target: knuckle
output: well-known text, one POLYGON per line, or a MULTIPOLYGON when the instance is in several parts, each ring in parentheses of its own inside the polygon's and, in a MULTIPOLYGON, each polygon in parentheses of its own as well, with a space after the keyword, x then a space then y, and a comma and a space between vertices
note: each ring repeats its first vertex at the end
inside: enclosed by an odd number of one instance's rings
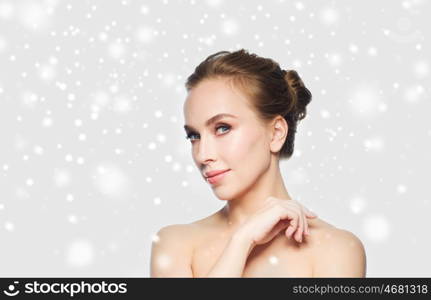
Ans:
POLYGON ((274 200, 270 198, 268 198, 265 204, 266 207, 268 207, 272 208, 276 202, 274 200))
POLYGON ((276 201, 276 198, 272 196, 268 197, 266 201, 270 203, 272 203, 276 201))
POLYGON ((284 210, 285 209, 284 206, 279 203, 275 203, 274 206, 275 207, 280 210, 284 210))
POLYGON ((274 201, 273 201, 269 203, 269 206, 271 209, 280 210, 284 207, 278 202, 274 201))
POLYGON ((300 217, 300 213, 296 210, 294 209, 289 210, 295 215, 295 218, 299 218, 300 217))

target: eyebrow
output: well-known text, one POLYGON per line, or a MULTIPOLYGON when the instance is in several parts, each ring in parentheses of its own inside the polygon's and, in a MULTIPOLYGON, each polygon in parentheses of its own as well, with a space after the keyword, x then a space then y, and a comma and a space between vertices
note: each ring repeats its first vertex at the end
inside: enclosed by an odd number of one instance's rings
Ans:
MULTIPOLYGON (((207 126, 211 125, 211 124, 216 122, 221 119, 226 117, 237 118, 236 116, 231 114, 225 113, 221 113, 212 117, 205 122, 206 127, 207 126)), ((186 124, 185 126, 184 124, 184 128, 186 131, 195 130, 192 126, 186 124)))

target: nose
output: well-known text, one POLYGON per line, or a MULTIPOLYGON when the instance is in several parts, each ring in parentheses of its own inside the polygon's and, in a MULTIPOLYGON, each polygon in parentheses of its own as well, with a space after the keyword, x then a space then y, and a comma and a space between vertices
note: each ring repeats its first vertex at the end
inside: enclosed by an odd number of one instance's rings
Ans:
POLYGON ((201 137, 201 138, 195 149, 194 154, 196 163, 200 166, 202 166, 206 164, 210 161, 214 161, 215 159, 216 150, 214 146, 213 139, 212 141, 211 137, 205 138, 207 137, 201 137))

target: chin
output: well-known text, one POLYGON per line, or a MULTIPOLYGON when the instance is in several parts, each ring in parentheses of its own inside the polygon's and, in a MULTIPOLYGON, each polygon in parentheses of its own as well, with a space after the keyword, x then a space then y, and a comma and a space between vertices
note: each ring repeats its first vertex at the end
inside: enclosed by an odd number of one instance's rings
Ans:
POLYGON ((214 187, 213 190, 214 193, 218 199, 228 201, 232 200, 237 199, 243 190, 237 189, 234 190, 230 189, 226 186, 216 186, 218 187, 214 187))
POLYGON ((225 181, 220 184, 211 187, 213 192, 218 199, 227 201, 237 199, 246 192, 251 189, 254 184, 255 180, 249 180, 249 178, 245 177, 240 180, 235 180, 237 178, 231 177, 229 181, 225 181))
POLYGON ((232 199, 235 199, 235 195, 236 195, 238 191, 237 190, 233 191, 232 189, 232 185, 230 186, 225 185, 221 185, 212 187, 213 194, 219 199, 222 200, 226 200, 228 201, 232 199))
POLYGON ((215 195, 218 199, 223 200, 229 201, 229 200, 233 199, 233 194, 226 191, 222 191, 217 187, 213 189, 213 191, 215 195))

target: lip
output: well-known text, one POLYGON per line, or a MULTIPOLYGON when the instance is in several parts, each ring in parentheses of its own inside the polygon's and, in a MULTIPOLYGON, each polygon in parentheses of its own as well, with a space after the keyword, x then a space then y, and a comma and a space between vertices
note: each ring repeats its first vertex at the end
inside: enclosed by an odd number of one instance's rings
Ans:
POLYGON ((219 171, 217 175, 211 176, 206 178, 206 181, 212 185, 213 185, 219 182, 230 170, 231 169, 227 170, 220 172, 219 171))
POLYGON ((206 179, 211 178, 209 177, 213 177, 221 173, 223 173, 228 171, 231 169, 226 169, 224 170, 216 170, 208 172, 205 172, 204 175, 206 179))

